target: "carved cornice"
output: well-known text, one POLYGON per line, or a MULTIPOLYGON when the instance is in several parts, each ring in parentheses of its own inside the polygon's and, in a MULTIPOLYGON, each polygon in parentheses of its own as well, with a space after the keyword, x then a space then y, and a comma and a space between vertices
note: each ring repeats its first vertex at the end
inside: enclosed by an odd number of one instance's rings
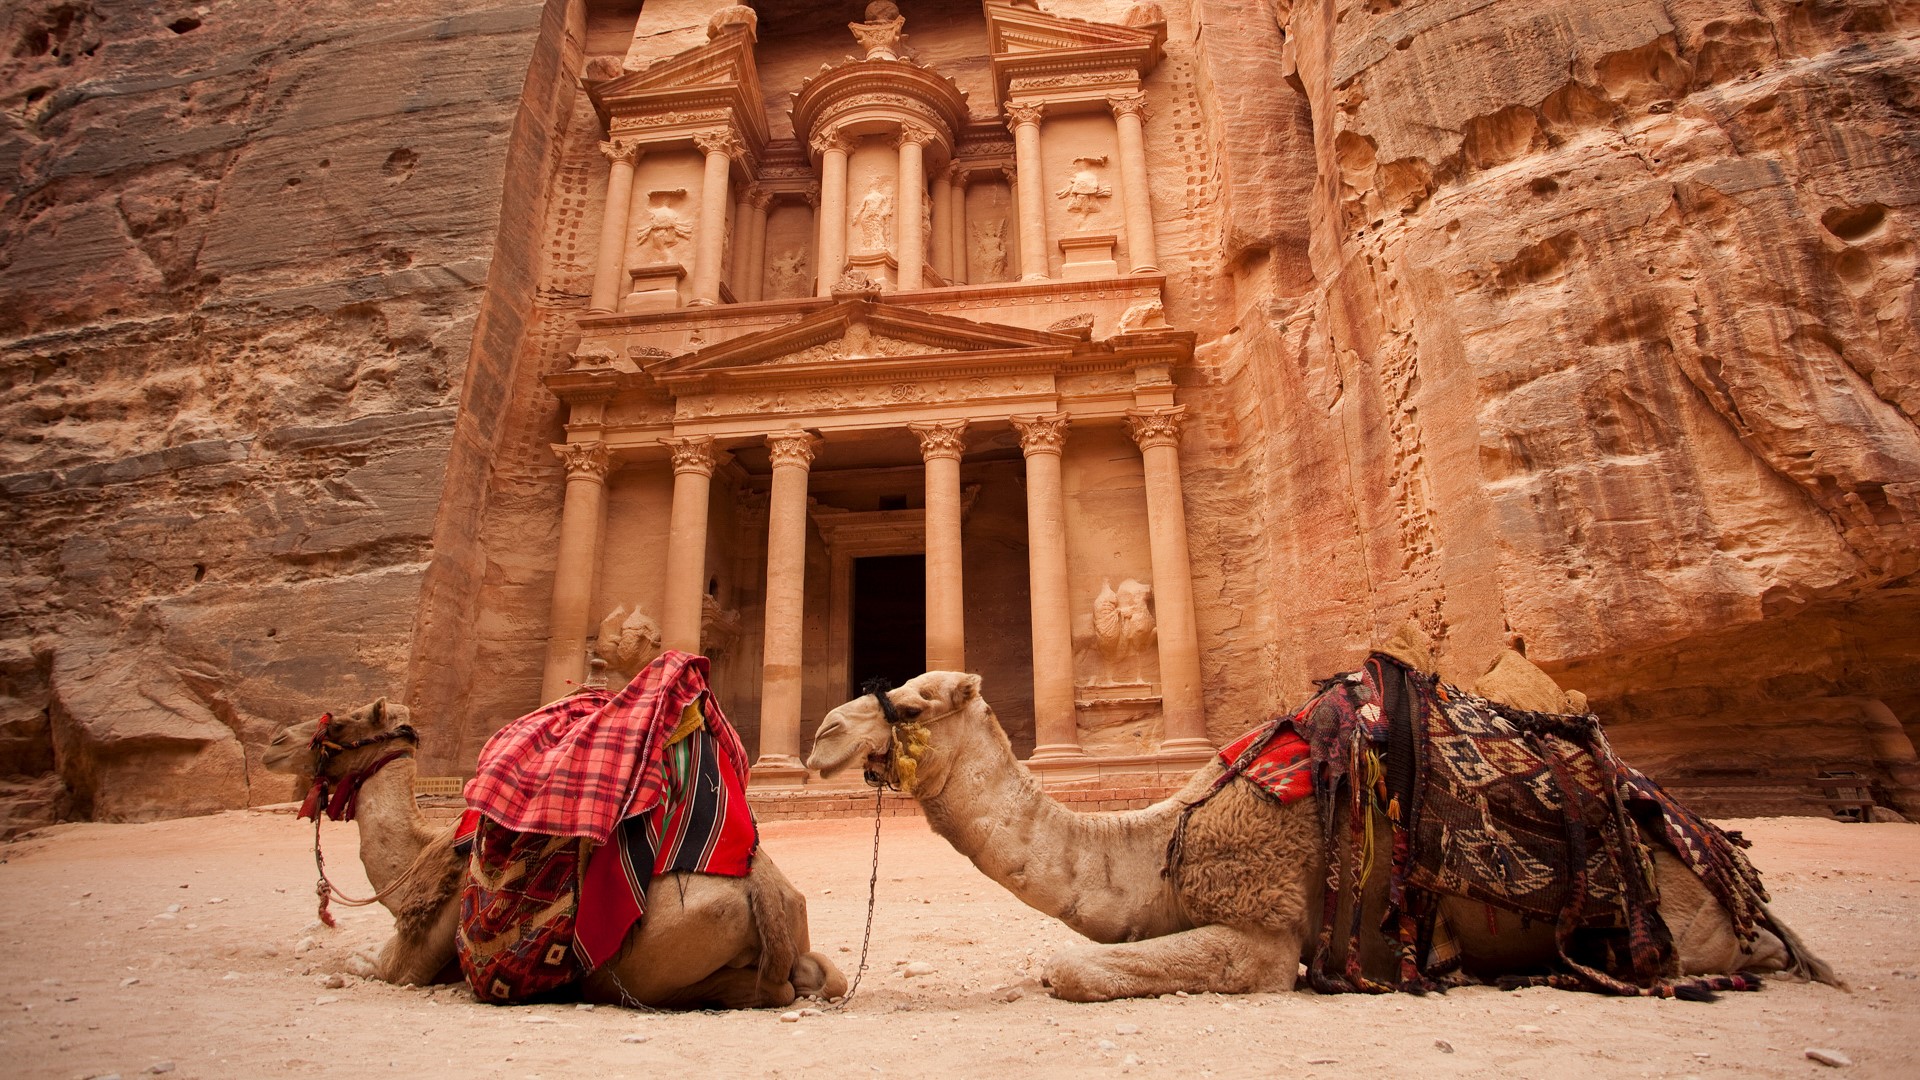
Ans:
POLYGON ((1187 407, 1182 405, 1128 410, 1126 416, 1132 437, 1143 451, 1162 446, 1177 446, 1179 442, 1180 428, 1187 407))
POLYGON ((586 479, 603 483, 608 471, 610 459, 605 443, 598 441, 587 442, 550 444, 550 449, 562 460, 568 479, 586 479))
POLYGON ((1106 99, 1108 105, 1115 116, 1133 115, 1138 117, 1143 125, 1148 120, 1147 107, 1147 99, 1144 93, 1135 92, 1123 94, 1109 95, 1106 99))
POLYGON ((714 440, 712 436, 703 435, 663 439, 659 441, 671 451, 674 473, 697 473, 704 476, 711 476, 715 466, 715 457, 712 449, 714 440))
POLYGON ((766 439, 773 467, 792 466, 808 468, 815 457, 815 449, 820 440, 808 432, 797 429, 767 434, 766 439))
POLYGON ((637 160, 640 144, 638 140, 628 139, 611 139, 598 143, 598 150, 612 163, 621 163, 634 164, 637 160))
POLYGON ((908 427, 920 438, 923 461, 930 461, 943 458, 958 461, 963 457, 965 446, 963 435, 968 425, 966 420, 949 421, 926 421, 910 423, 908 427))
POLYGON ((1026 456, 1047 453, 1058 455, 1062 453, 1070 422, 1070 416, 1064 412, 1010 417, 1010 422, 1020 433, 1022 449, 1026 456))
POLYGON ((1045 103, 1033 101, 1009 101, 1005 107, 1008 127, 1012 129, 1027 124, 1040 125, 1045 108, 1045 103))

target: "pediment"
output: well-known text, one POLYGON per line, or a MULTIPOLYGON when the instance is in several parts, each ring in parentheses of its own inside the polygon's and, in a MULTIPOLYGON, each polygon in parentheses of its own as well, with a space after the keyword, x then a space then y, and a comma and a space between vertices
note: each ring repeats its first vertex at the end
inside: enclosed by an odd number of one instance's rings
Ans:
POLYGON ((842 301, 784 326, 728 340, 648 367, 648 375, 664 384, 722 378, 786 377, 828 369, 848 374, 864 367, 892 367, 966 354, 1043 355, 1066 357, 1085 344, 1075 335, 981 322, 863 299, 842 301))
POLYGON ((988 3, 986 9, 990 49, 995 55, 1087 49, 1141 49, 1156 51, 1164 40, 1165 22, 1126 26, 1067 18, 1030 8, 1001 3, 988 3))
POLYGON ((735 121, 759 143, 766 139, 761 92, 749 34, 731 33, 653 63, 646 68, 588 85, 588 94, 604 119, 655 115, 718 105, 731 106, 735 121))

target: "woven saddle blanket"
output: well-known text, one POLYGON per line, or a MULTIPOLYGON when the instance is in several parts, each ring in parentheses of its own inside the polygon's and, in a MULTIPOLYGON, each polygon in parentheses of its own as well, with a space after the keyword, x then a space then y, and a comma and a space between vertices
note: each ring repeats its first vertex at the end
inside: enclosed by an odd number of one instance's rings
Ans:
POLYGON ((671 652, 647 667, 617 696, 589 688, 501 728, 483 751, 456 840, 469 851, 469 880, 462 896, 456 951, 477 998, 501 1004, 521 1001, 571 983, 609 961, 644 914, 646 890, 654 876, 674 871, 746 876, 757 844, 757 830, 745 797, 747 769, 744 747, 706 686, 706 660, 671 652))

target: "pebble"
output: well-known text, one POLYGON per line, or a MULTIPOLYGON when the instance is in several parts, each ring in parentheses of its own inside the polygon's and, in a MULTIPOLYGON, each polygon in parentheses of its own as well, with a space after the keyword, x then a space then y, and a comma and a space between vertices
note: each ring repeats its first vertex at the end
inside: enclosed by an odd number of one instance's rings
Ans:
POLYGON ((635 1044, 648 1042, 651 1036, 644 1034, 630 1034, 622 1037, 621 1042, 635 1044))
POLYGON ((1523 1024, 1516 1027, 1517 1032, 1529 1034, 1540 1033, 1543 1029, 1537 1025, 1529 1025, 1523 1024))
POLYGON ((1434 1042, 1434 1047, 1443 1053, 1451 1054, 1455 1052, 1453 1045, 1449 1041, 1442 1039, 1436 1039, 1434 1042))
POLYGON ((1118 1023, 1115 1028, 1116 1034, 1123 1036, 1137 1034, 1140 1030, 1137 1024, 1127 1023, 1118 1023))
POLYGON ((1305 1063, 1311 1065, 1319 1065, 1336 1064, 1339 1060, 1337 1057, 1325 1055, 1306 1057, 1305 1063))
POLYGON ((1124 1069, 1142 1065, 1143 1061, 1137 1055, 1129 1053, 1122 1061, 1121 1066, 1124 1069))
POLYGON ((166 908, 166 912, 176 914, 182 910, 182 905, 178 903, 173 903, 166 908))
POLYGON ((532 1024, 554 1024, 559 1022, 551 1017, 535 1015, 521 1018, 521 1023, 532 1024))
POLYGON ((302 954, 316 947, 317 943, 312 937, 303 937, 294 945, 294 953, 297 955, 302 954))
POLYGON ((320 985, 329 989, 341 989, 346 985, 344 977, 338 973, 334 973, 328 975, 321 980, 320 985))
POLYGON ((1109 1039, 1102 1038, 1096 1042, 1096 1049, 1105 1052, 1117 1049, 1117 1044, 1109 1039))
POLYGON ((173 1072, 176 1067, 175 1063, 170 1060, 163 1060, 149 1067, 146 1071, 150 1074, 163 1074, 173 1072))
POLYGON ((128 977, 121 980, 120 987, 129 987, 138 984, 140 981, 138 977, 128 977))
POLYGON ((1807 1048, 1804 1052, 1805 1057, 1818 1063, 1831 1067, 1847 1067, 1853 1065, 1850 1057, 1838 1050, 1823 1048, 1807 1048))
POLYGON ((990 996, 992 1000, 1003 1003, 1010 1003, 1021 999, 1024 995, 1024 991, 1020 986, 1011 985, 997 988, 991 992, 990 996))
POLYGON ((338 996, 328 995, 323 995, 316 998, 314 1002, 315 1006, 322 1006, 334 1003, 340 1000, 338 996))
POLYGON ((800 1016, 805 1017, 811 1017, 823 1015, 821 1009, 810 1007, 799 1009, 800 1016))
POLYGON ((902 975, 907 978, 920 977, 933 974, 936 970, 932 964, 922 961, 915 961, 906 964, 902 969, 902 975))
POLYGON ((780 1022, 785 1023, 797 1023, 801 1018, 799 1011, 790 1011, 782 1014, 779 1018, 780 1022))
POLYGON ((595 1009, 595 1005, 591 1003, 579 1003, 574 1006, 577 1011, 592 1011, 595 1009))

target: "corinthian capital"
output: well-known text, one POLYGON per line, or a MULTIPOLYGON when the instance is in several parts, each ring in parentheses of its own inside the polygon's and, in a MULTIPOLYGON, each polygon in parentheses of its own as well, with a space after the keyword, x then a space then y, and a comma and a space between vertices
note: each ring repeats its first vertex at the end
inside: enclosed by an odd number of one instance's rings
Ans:
POLYGON ((715 458, 712 450, 713 436, 688 436, 659 440, 671 451, 674 473, 692 472, 711 477, 715 464, 715 458))
POLYGON ((1026 456, 1042 453, 1061 454, 1070 424, 1070 417, 1066 412, 1010 417, 1010 421, 1020 434, 1022 448, 1026 456))
POLYGON ((609 458, 605 443, 598 441, 574 443, 550 444, 550 449, 561 459, 569 479, 584 478, 603 482, 609 467, 609 458))
POLYGON ((908 122, 902 124, 895 143, 896 147, 912 144, 923 147, 934 142, 936 138, 935 132, 925 126, 908 122))
POLYGON ((838 129, 814 133, 809 142, 809 146, 814 154, 823 156, 830 151, 837 151, 843 154, 850 153, 852 146, 852 140, 838 129))
POLYGON ((633 164, 637 159, 640 143, 636 140, 611 139, 598 143, 598 150, 611 162, 633 164))
POLYGON ((749 188, 748 199, 751 206, 755 211, 763 213, 769 210, 774 200, 774 193, 756 185, 749 188))
POLYGON ((1143 451, 1157 446, 1178 446, 1180 427, 1187 406, 1163 406, 1128 410, 1126 416, 1132 437, 1143 451))
POLYGON ((1016 102, 1007 102, 1006 111, 1010 128, 1026 124, 1039 125, 1044 111, 1044 102, 1016 102))
POLYGON ((815 448, 819 442, 818 438, 803 430, 795 429, 766 435, 772 465, 776 468, 783 466, 809 467, 815 456, 815 448))
POLYGON ((744 158, 745 148, 738 138, 729 130, 721 130, 697 133, 692 137, 696 147, 703 153, 709 155, 719 153, 738 160, 744 158))
POLYGON ((959 461, 964 454, 965 446, 963 435, 968 425, 966 420, 951 421, 931 421, 910 423, 908 427, 919 437, 924 462, 946 457, 959 461))
POLYGON ((1132 92, 1107 96, 1106 101, 1115 116, 1132 115, 1138 116, 1143 124, 1148 116, 1146 112, 1147 100, 1144 93, 1132 92))

